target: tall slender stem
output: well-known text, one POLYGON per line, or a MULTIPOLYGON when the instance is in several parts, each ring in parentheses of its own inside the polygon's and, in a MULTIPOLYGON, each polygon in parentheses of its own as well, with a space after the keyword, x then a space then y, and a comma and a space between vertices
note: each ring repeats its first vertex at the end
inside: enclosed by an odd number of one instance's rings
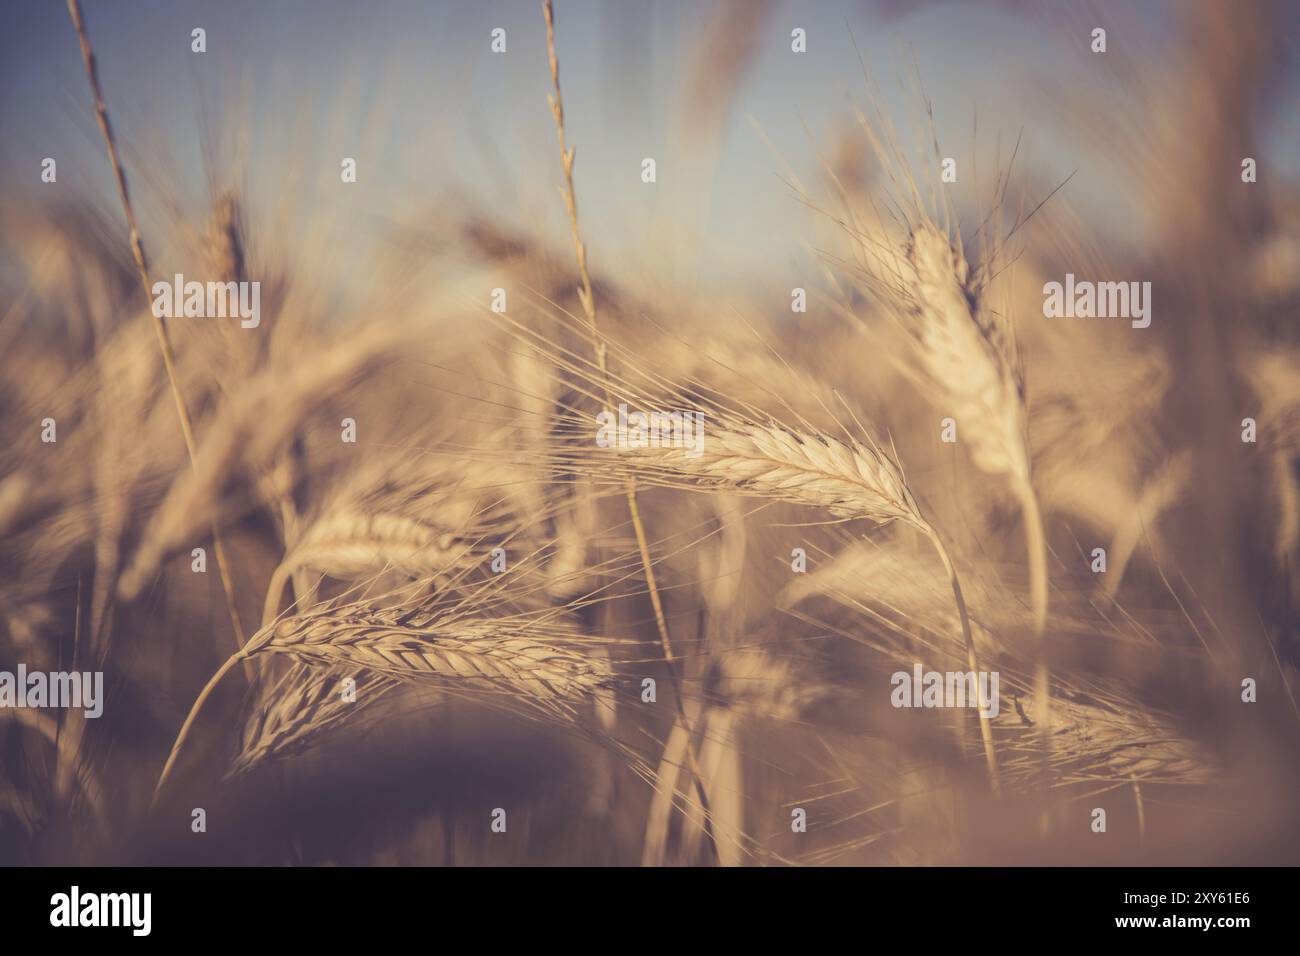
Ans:
MULTIPOLYGON (((171 392, 175 403, 188 456, 193 467, 197 454, 197 448, 191 421, 178 378, 174 353, 164 322, 153 310, 152 286, 145 251, 130 199, 125 172, 120 159, 99 80, 95 58, 82 16, 79 0, 67 0, 69 12, 77 34, 95 104, 97 120, 104 140, 128 227, 131 248, 153 322, 171 392)), ((215 522, 211 529, 213 548, 238 648, 244 647, 245 639, 235 600, 233 583, 222 540, 215 522)))
POLYGON ((1030 593, 1034 632, 1037 644, 1037 659, 1035 675, 1035 717, 1041 753, 1043 787, 1047 788, 1050 759, 1051 733, 1051 698, 1049 646, 1046 633, 1048 606, 1048 587, 1046 541, 1040 506, 1036 494, 1027 482, 1019 485, 1017 491, 1024 519, 1030 581, 1030 593))
POLYGON ((227 672, 238 662, 245 661, 248 655, 245 650, 240 650, 225 661, 209 680, 197 697, 179 731, 170 751, 153 793, 152 802, 155 806, 168 779, 183 745, 203 705, 227 672))
MULTIPOLYGON (((551 0, 543 0, 543 13, 546 24, 548 58, 554 93, 548 97, 556 127, 565 181, 564 193, 581 284, 578 292, 587 320, 592 347, 595 354, 607 405, 613 405, 606 363, 606 347, 600 336, 585 244, 582 239, 579 225, 576 191, 573 178, 574 150, 566 145, 564 118, 554 34, 554 13, 551 0)), ((686 751, 702 812, 704 829, 715 859, 720 859, 713 833, 710 806, 694 742, 694 732, 684 706, 676 672, 676 662, 661 599, 658 591, 646 533, 638 505, 635 478, 628 478, 625 485, 625 493, 662 650, 672 686, 677 711, 687 736, 686 751)))
MULTIPOLYGON (((957 573, 947 549, 936 531, 929 529, 927 535, 939 556, 949 577, 960 621, 969 669, 976 675, 976 688, 982 686, 979 680, 980 671, 967 608, 957 573)), ((991 728, 991 720, 984 712, 988 702, 979 699, 979 724, 991 789, 995 794, 999 789, 999 777, 994 743, 991 728)))

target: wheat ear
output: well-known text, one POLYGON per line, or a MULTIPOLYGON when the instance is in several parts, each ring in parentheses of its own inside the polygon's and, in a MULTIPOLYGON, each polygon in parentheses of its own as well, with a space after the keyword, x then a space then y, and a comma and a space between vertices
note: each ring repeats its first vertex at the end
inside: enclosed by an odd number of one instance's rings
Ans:
POLYGON ((607 661, 580 653, 579 647, 597 642, 565 627, 535 618, 477 618, 420 609, 377 609, 364 604, 341 608, 328 608, 288 617, 261 629, 243 648, 224 663, 200 692, 176 738, 155 788, 155 803, 201 708, 221 680, 235 664, 261 654, 283 654, 311 666, 362 668, 397 680, 419 683, 455 681, 509 693, 549 714, 568 714, 567 705, 609 685, 612 677, 607 661))
POLYGON ((1022 510, 1028 555, 1030 598, 1038 656, 1035 684, 1038 721, 1045 758, 1050 744, 1050 674, 1046 636, 1048 605, 1047 551, 1041 509, 1032 484, 1026 430, 1027 416, 1023 378, 1013 331, 1006 319, 994 313, 983 299, 983 278, 972 276, 964 255, 938 226, 924 218, 912 228, 908 252, 912 273, 909 293, 914 320, 911 329, 919 344, 919 359, 929 379, 945 395, 964 426, 963 433, 977 468, 1006 478, 1022 510))
POLYGON ((265 688, 258 703, 247 720, 240 751, 233 761, 226 777, 231 778, 247 773, 265 761, 302 752, 320 735, 335 724, 354 718, 360 710, 374 704, 400 683, 394 678, 364 670, 320 669, 296 662, 275 684, 265 688), (340 680, 349 677, 354 680, 355 697, 350 700, 340 693, 340 680))
POLYGON ((291 576, 303 569, 312 569, 342 580, 370 577, 389 570, 414 578, 434 575, 446 569, 467 546, 455 548, 455 536, 403 515, 385 512, 368 513, 353 509, 342 509, 326 515, 312 524, 273 573, 268 587, 262 622, 264 627, 277 616, 284 588, 291 576))
MULTIPOLYGON (((921 532, 933 546, 949 577, 971 670, 980 672, 968 614, 957 572, 942 538, 922 513, 901 468, 874 443, 845 442, 820 433, 800 431, 775 422, 759 424, 722 412, 699 450, 670 447, 635 448, 622 452, 654 481, 675 487, 724 488, 738 493, 822 508, 840 517, 867 519, 882 524, 901 521, 921 532)), ((989 718, 980 715, 980 732, 992 790, 998 790, 997 762, 989 718)))

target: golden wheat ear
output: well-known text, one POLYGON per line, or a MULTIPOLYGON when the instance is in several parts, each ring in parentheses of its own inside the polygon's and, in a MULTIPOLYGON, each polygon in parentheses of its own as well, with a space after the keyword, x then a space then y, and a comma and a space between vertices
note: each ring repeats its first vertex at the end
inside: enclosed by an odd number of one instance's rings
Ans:
POLYGON ((1036 697, 1042 728, 1041 740, 1045 760, 1050 747, 1050 673, 1046 629, 1048 610, 1048 578, 1046 541, 1040 504, 1031 479, 1024 380, 1013 330, 1006 318, 993 312, 983 298, 983 283, 974 276, 960 249, 933 223, 923 219, 911 232, 908 252, 911 271, 908 303, 919 362, 933 388, 943 396, 958 422, 974 463, 986 473, 1003 477, 1022 508, 1027 546, 1033 626, 1040 647, 1036 679, 1036 697))
POLYGON ((487 618, 409 607, 392 609, 357 604, 343 607, 323 607, 276 621, 261 629, 237 654, 231 656, 213 675, 197 697, 174 742, 155 789, 154 801, 160 796, 200 710, 225 675, 240 662, 264 655, 281 654, 310 667, 360 669, 400 682, 442 686, 450 682, 477 691, 500 694, 536 713, 567 721, 572 719, 574 703, 593 700, 596 692, 611 685, 615 677, 608 658, 588 654, 589 648, 609 641, 585 635, 574 626, 549 620, 553 613, 487 618))
MULTIPOLYGON (((976 672, 980 670, 959 577, 943 538, 923 514, 900 466, 872 441, 862 443, 795 429, 773 421, 755 423, 719 407, 712 407, 705 439, 692 447, 647 444, 577 459, 594 472, 609 475, 631 474, 646 482, 672 487, 734 493, 820 508, 842 518, 863 519, 880 524, 903 523, 922 533, 934 548, 948 574, 970 667, 976 672)), ((988 717, 981 717, 980 729, 991 789, 998 789, 997 760, 988 717)))
POLYGON ((239 750, 225 775, 229 780, 249 773, 265 763, 305 752, 332 728, 366 719, 375 707, 391 697, 391 692, 401 685, 396 679, 362 669, 342 668, 321 668, 295 662, 274 684, 259 684, 259 694, 245 722, 239 750))

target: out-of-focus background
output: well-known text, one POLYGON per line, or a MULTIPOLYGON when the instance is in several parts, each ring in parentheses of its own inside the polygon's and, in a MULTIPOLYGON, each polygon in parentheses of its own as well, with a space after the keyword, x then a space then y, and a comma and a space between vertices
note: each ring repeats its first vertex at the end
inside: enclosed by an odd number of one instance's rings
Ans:
POLYGON ((1296 862, 1297 640, 1292 569, 1300 539, 1300 193, 1300 12, 1293 3, 784 0, 556 4, 556 44, 580 223, 613 372, 684 404, 701 384, 753 419, 885 442, 950 547, 969 596, 979 654, 1007 676, 993 738, 1005 778, 991 796, 975 727, 960 716, 890 709, 890 673, 964 659, 946 577, 908 532, 723 489, 643 488, 640 498, 679 662, 666 666, 620 482, 558 454, 603 383, 590 365, 554 123, 545 25, 538 2, 84 2, 85 22, 153 276, 261 282, 264 319, 257 331, 202 318, 166 322, 199 445, 191 466, 141 290, 76 37, 64 4, 11 0, 0 39, 0 670, 98 666, 111 688, 104 718, 0 711, 0 860, 9 863, 142 861, 300 863, 709 863, 1296 862), (977 262, 987 233, 1005 237, 989 295, 1020 341, 1034 485, 1045 515, 1050 568, 1055 757, 1046 791, 1038 774, 1024 531, 1015 501, 957 445, 939 441, 944 400, 918 387, 908 340, 867 276, 909 199, 905 168, 977 262), (330 634, 357 599, 562 628, 611 680, 560 715, 521 704, 518 687, 271 663, 232 670, 200 714, 157 808, 149 798, 177 732, 207 680, 234 649, 231 607, 246 633, 319 602, 330 634), (1044 319, 1041 286, 1066 277, 1153 283, 1152 321, 1044 319), (192 547, 214 551, 214 526, 229 552, 229 582, 190 571, 192 547), (360 675, 364 710, 331 709, 338 679, 360 675), (213 819, 207 843, 192 837, 190 813, 202 805, 213 819), (511 552, 510 576, 486 568, 495 546, 511 552), (488 828, 495 808, 510 812, 509 838, 488 828), (343 417, 360 423, 355 446, 338 441, 343 417), (1107 835, 1089 832, 1094 807, 1110 812, 1107 835), (1108 578, 1090 568, 1093 547, 1108 549, 1108 578), (657 703, 640 698, 645 674, 661 681, 657 703), (504 320, 488 306, 495 288, 509 294, 504 320), (790 568, 794 547, 808 553, 806 578, 790 568), (807 312, 791 312, 791 288, 807 290, 807 312), (790 830, 793 809, 807 810, 807 833, 790 830), (940 181, 942 158, 955 158, 956 182, 940 181))
MULTIPOLYGON (((849 0, 621 4, 577 1, 563 9, 567 39, 563 68, 571 139, 581 145, 585 225, 604 262, 716 288, 761 271, 801 276, 809 267, 805 230, 782 178, 815 176, 818 151, 831 159, 871 81, 884 111, 911 119, 913 73, 935 105, 934 124, 947 156, 972 159, 976 126, 987 176, 1000 140, 1005 156, 1018 135, 1034 176, 1052 185, 1074 172, 1069 193, 1088 216, 1135 242, 1144 235, 1139 184, 1096 147, 1133 120, 1143 82, 1159 83, 1179 51, 1180 3, 880 2, 849 0), (649 155, 661 167, 657 189, 639 189, 640 161, 649 155), (1090 53, 1092 28, 1109 28, 1110 58, 1090 53), (790 33, 807 30, 807 54, 791 53, 790 33), (673 244, 650 242, 666 232, 673 244)), ((545 103, 544 28, 532 2, 426 3, 393 0, 207 4, 102 0, 88 5, 105 86, 114 95, 114 122, 147 173, 187 192, 204 189, 212 149, 239 169, 250 200, 348 210, 350 226, 331 238, 343 251, 371 236, 382 219, 441 192, 465 191, 522 222, 564 225, 548 175, 554 133, 545 103), (332 188, 344 154, 359 162, 358 189, 344 193, 332 188), (193 54, 188 37, 196 25, 209 32, 207 53, 193 54), (484 56, 495 27, 506 30, 507 53, 484 56)), ((7 184, 25 194, 42 186, 29 172, 46 155, 59 158, 63 181, 107 200, 113 187, 86 101, 79 55, 62 4, 7 3, 0 116, 7 134, 0 153, 7 184)), ((1261 98, 1257 150, 1273 175, 1294 175, 1298 167, 1295 70, 1275 76, 1261 98)), ((1295 10, 1279 10, 1273 62, 1294 61, 1295 10)), ((1256 16, 1249 7, 1223 16, 1225 30, 1253 30, 1256 16)), ((160 214, 151 191, 139 190, 141 209, 160 214)), ((1209 56, 1191 70, 1208 77, 1218 68, 1209 56)), ((1159 116, 1142 136, 1153 140, 1159 116)))

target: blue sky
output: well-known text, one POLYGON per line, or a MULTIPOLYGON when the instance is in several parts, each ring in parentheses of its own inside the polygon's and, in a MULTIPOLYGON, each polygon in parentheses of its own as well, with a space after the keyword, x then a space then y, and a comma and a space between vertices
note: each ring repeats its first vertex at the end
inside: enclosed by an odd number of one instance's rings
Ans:
MULTIPOLYGON (((1043 11, 1061 5, 1000 2, 925 3, 787 0, 776 5, 720 134, 716 165, 689 178, 675 143, 682 115, 684 78, 713 7, 699 2, 622 3, 557 0, 558 42, 570 140, 578 150, 577 176, 583 219, 594 257, 625 269, 645 264, 676 279, 728 279, 758 270, 799 270, 808 264, 812 220, 783 181, 783 161, 809 186, 816 181, 817 153, 868 94, 854 40, 891 115, 916 118, 915 100, 905 87, 914 59, 935 111, 943 151, 967 156, 977 109, 982 147, 1023 134, 1034 182, 1055 183, 1076 169, 1069 199, 1099 217, 1123 217, 1129 201, 1106 167, 1078 151, 1045 91, 1052 85, 1087 90, 1093 64, 1043 11), (640 160, 656 157, 660 182, 651 188, 640 183, 640 160), (808 31, 808 54, 790 52, 790 29, 808 31), (663 223, 674 223, 677 255, 664 253, 663 223), (773 143, 770 150, 754 131, 751 116, 773 143)), ((559 182, 540 7, 534 0, 275 0, 204 3, 183 0, 83 0, 107 98, 144 215, 157 214, 150 197, 159 182, 195 199, 204 195, 203 130, 221 145, 217 166, 224 171, 241 155, 254 210, 278 203, 354 212, 358 230, 458 191, 476 196, 492 211, 562 239, 563 212, 553 188, 559 182), (339 157, 357 157, 360 182, 347 193, 339 190, 339 157), (497 26, 507 29, 508 54, 489 52, 489 32, 497 26), (190 53, 190 30, 207 29, 208 53, 190 53)), ((0 41, 0 166, 10 187, 37 189, 40 158, 57 156, 60 185, 104 196, 111 186, 68 13, 59 0, 4 0, 6 28, 0 41)), ((1294 164, 1296 124, 1273 129, 1273 149, 1294 164)), ((1121 5, 1152 26, 1169 14, 1165 2, 1121 5)))

